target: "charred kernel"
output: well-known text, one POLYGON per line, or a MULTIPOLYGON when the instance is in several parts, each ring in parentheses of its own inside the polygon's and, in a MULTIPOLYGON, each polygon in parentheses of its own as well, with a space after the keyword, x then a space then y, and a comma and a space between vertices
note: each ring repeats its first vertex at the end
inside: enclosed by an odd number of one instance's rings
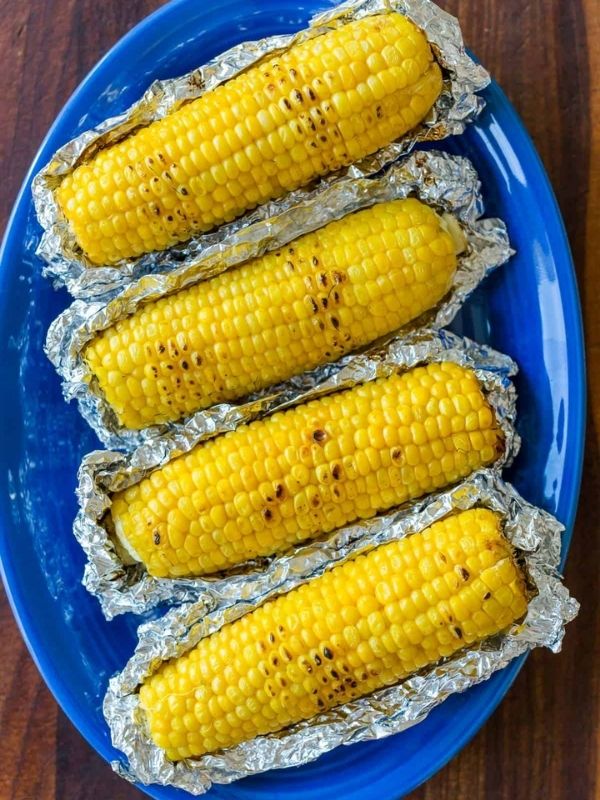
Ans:
POLYGON ((464 581, 468 581, 470 577, 470 573, 469 572, 465 567, 461 565, 456 567, 458 573, 459 573, 461 577, 464 581))
MULTIPOLYGON (((441 409, 427 411, 439 393, 453 391, 456 399, 463 394, 486 408, 486 398, 475 374, 467 368, 447 362, 430 364, 341 391, 257 420, 201 444, 154 471, 143 480, 112 496, 111 513, 118 536, 127 542, 153 576, 160 577, 209 574, 233 567, 250 559, 282 552, 299 542, 319 536, 451 484, 493 461, 496 443, 503 435, 492 416, 479 438, 463 434, 450 435, 440 444, 438 429, 448 422, 441 409), (151 509, 153 528, 165 531, 160 554, 150 544, 146 524, 151 509), (406 442, 403 448, 388 447, 393 440, 406 442), (396 449, 406 455, 401 461, 394 457, 396 449), (238 544, 243 535, 243 556, 238 544)), ((441 551, 431 559, 436 569, 468 587, 471 581, 453 567, 464 567, 470 554, 454 561, 451 570, 445 569, 441 551)))
POLYGON ((485 509, 474 509, 447 517, 423 531, 379 547, 333 568, 330 572, 268 602, 202 640, 191 651, 161 666, 140 688, 139 699, 151 736, 159 746, 167 740, 166 755, 172 760, 233 746, 247 739, 274 732, 336 706, 391 685, 461 650, 467 641, 477 643, 503 631, 526 615, 528 599, 526 582, 503 535, 500 515, 485 509), (492 601, 483 613, 476 593, 459 581, 441 595, 435 590, 436 578, 428 579, 426 565, 444 544, 452 572, 468 552, 473 579, 488 586, 492 601), (337 634, 337 618, 352 615, 358 630, 368 631, 371 608, 384 604, 380 588, 382 580, 388 584, 392 607, 406 600, 406 613, 392 623, 383 612, 381 631, 346 639, 343 656, 328 644, 337 634), (295 661, 272 671, 267 665, 277 665, 281 650, 272 632, 290 624, 316 647, 304 647, 302 635, 296 635, 295 661), (462 623, 433 634, 419 623, 422 616, 435 618, 453 601, 460 605, 462 623), (427 600, 423 608, 411 610, 408 604, 415 592, 402 578, 406 562, 422 560, 420 595, 427 600), (247 700, 252 713, 243 717, 250 725, 231 725, 225 710, 244 686, 251 689, 247 700), (249 645, 254 631, 265 631, 270 643, 262 655, 249 645), (314 674, 296 679, 299 668, 303 673, 318 648, 329 661, 315 665, 314 674), (223 665, 222 659, 237 651, 244 654, 235 669, 223 665), (360 604, 352 593, 340 593, 336 587, 361 586, 360 604), (328 608, 336 612, 313 616, 306 610, 328 608), (181 704, 181 697, 195 697, 192 710, 181 704), (347 661, 364 664, 349 674, 347 661), (385 664, 374 653, 385 650, 385 664), (485 549, 488 541, 494 541, 493 551, 485 549), (469 626, 468 640, 462 625, 469 626), (268 708, 279 710, 274 717, 268 708), (294 694, 286 688, 293 683, 294 694))
POLYGON ((153 540, 155 545, 159 545, 161 541, 160 533, 158 532, 154 532, 153 536, 153 540))

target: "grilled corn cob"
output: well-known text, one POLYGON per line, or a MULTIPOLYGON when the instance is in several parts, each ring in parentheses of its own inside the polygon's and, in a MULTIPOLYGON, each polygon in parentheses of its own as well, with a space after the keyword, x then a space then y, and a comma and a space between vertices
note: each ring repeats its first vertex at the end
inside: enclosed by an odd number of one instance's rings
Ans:
POLYGON ((447 292, 456 268, 456 249, 461 249, 460 229, 450 227, 433 209, 413 198, 381 204, 351 215, 304 236, 282 250, 254 260, 243 266, 151 303, 99 334, 86 348, 84 356, 103 393, 123 426, 135 429, 177 419, 216 403, 235 399, 341 356, 397 329, 436 304, 447 292))
POLYGON ((109 264, 173 245, 234 218, 257 205, 299 187, 324 174, 370 154, 415 127, 424 118, 441 92, 442 76, 424 34, 399 13, 366 17, 303 43, 248 70, 174 112, 101 151, 66 176, 58 189, 57 200, 82 250, 93 264, 109 264))
POLYGON ((453 363, 436 363, 339 392, 253 422, 199 446, 161 467, 137 484, 112 496, 111 519, 118 541, 155 576, 168 577, 206 574, 287 549, 292 545, 443 487, 496 460, 503 447, 503 437, 473 372, 453 363))
POLYGON ((146 714, 152 739, 173 761, 222 749, 310 718, 323 711, 395 683, 421 669, 500 632, 525 615, 529 603, 525 580, 502 533, 500 515, 485 509, 474 509, 446 518, 421 533, 381 546, 262 606, 199 642, 192 651, 162 666, 140 689, 139 700, 146 714))

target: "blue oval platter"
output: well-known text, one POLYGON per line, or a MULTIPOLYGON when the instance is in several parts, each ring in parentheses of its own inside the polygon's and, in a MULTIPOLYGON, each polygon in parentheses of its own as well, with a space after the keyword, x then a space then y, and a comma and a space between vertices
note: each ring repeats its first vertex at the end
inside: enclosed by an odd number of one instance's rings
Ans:
MULTIPOLYGON (((124 665, 134 649, 137 618, 129 615, 107 624, 97 602, 81 586, 84 557, 70 530, 76 510, 76 471, 82 455, 100 444, 72 406, 63 402, 58 378, 42 350, 47 326, 69 302, 66 292, 55 292, 41 274, 42 265, 34 253, 40 233, 31 201, 30 179, 59 146, 80 132, 121 111, 140 96, 153 79, 183 74, 242 40, 299 30, 324 4, 324 0, 175 0, 138 25, 107 54, 80 86, 60 114, 42 146, 19 195, 7 231, 0 263, 0 343, 4 390, 1 397, 0 552, 6 589, 27 645, 48 686, 79 731, 106 760, 118 758, 100 709, 108 678, 124 665)), ((484 93, 487 109, 463 136, 441 143, 441 148, 470 157, 482 178, 487 216, 498 215, 506 221, 517 255, 485 282, 461 312, 454 329, 511 355, 519 364, 519 430, 523 438, 522 452, 507 476, 527 499, 554 513, 566 526, 563 561, 571 536, 579 490, 583 447, 585 380, 581 319, 573 266, 560 214, 539 157, 513 108, 494 83, 484 93)), ((418 726, 388 739, 343 747, 304 767, 277 771, 211 789, 209 798, 303 800, 318 798, 397 800, 431 776, 464 746, 494 710, 522 666, 520 659, 484 684, 447 701, 418 726)), ((167 800, 189 796, 179 790, 157 787, 143 787, 150 797, 167 800)))

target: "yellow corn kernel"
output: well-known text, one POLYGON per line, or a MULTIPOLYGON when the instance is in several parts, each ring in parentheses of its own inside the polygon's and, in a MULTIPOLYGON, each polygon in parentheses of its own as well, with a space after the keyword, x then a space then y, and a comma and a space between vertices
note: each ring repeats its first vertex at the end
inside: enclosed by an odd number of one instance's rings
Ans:
POLYGON ((503 449, 503 436, 492 414, 480 429, 482 449, 474 449, 470 436, 433 426, 434 439, 413 422, 459 416, 452 401, 461 392, 469 394, 471 405, 488 406, 474 373, 452 362, 435 363, 342 391, 250 423, 207 442, 162 467, 137 484, 112 496, 111 519, 119 542, 156 577, 175 577, 206 574, 232 567, 259 556, 267 556, 361 518, 370 518, 379 512, 455 482, 496 459, 503 449), (384 436, 374 447, 377 432, 396 430, 398 444, 387 444, 384 436), (436 456, 433 445, 438 441, 442 447, 436 456))
POLYGON ((396 682, 463 649, 503 631, 526 615, 528 600, 526 582, 501 531, 501 516, 487 509, 474 509, 447 517, 422 532, 383 546, 344 564, 290 592, 268 602, 199 642, 193 650, 158 669, 140 688, 139 698, 153 740, 173 760, 200 755, 278 730, 396 682), (403 581, 407 563, 413 564, 414 588, 403 581), (444 577, 457 576, 450 595, 444 577), (460 619, 451 612, 454 603, 461 611, 460 619))
POLYGON ((58 202, 81 249, 94 265, 110 264, 173 245, 237 217, 249 209, 374 152, 409 131, 425 117, 442 90, 442 76, 425 36, 414 24, 397 12, 366 17, 303 43, 252 68, 116 144, 102 150, 65 177, 57 191, 58 202))
MULTIPOLYGON (((136 313, 103 331, 87 346, 83 356, 122 426, 135 429, 174 420, 216 403, 233 400, 340 357, 395 330, 435 306, 447 292, 456 269, 456 249, 461 246, 457 234, 447 232, 447 224, 432 208, 412 198, 379 204, 332 223, 289 244, 281 250, 253 260, 243 266, 141 307, 136 313)), ((472 411, 468 429, 477 429, 476 412, 472 411)))

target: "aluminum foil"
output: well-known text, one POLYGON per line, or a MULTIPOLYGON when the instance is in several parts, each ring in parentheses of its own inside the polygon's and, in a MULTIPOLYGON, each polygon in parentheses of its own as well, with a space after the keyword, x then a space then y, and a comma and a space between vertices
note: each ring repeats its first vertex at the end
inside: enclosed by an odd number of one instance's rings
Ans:
MULTIPOLYGON (((119 424, 82 355, 87 343, 101 331, 134 312, 143 304, 177 291, 270 249, 277 248, 302 235, 356 210, 379 203, 413 195, 458 220, 466 238, 466 249, 462 255, 449 293, 431 312, 405 327, 405 331, 425 323, 440 328, 451 321, 464 301, 486 275, 512 255, 504 223, 497 219, 481 219, 483 208, 479 178, 468 159, 433 152, 416 152, 388 168, 383 174, 369 178, 344 178, 315 190, 301 213, 290 209, 269 221, 255 226, 205 249, 197 261, 183 265, 174 271, 145 277, 131 283, 113 299, 91 302, 77 300, 53 322, 48 334, 45 350, 63 379, 63 392, 67 400, 76 399, 82 414, 106 446, 119 449, 130 449, 165 435, 173 436, 190 425, 213 432, 227 419, 236 421, 268 407, 290 391, 290 383, 267 389, 238 404, 224 404, 197 413, 184 422, 150 427, 141 432, 128 430, 119 424)), ((309 382, 322 379, 323 368, 308 377, 309 382)))
MULTIPOLYGON (((127 565, 123 563, 102 521, 111 504, 111 494, 138 482, 173 458, 190 450, 211 434, 191 423, 173 436, 164 436, 141 446, 129 455, 108 451, 94 451, 84 459, 80 468, 78 493, 80 508, 74 524, 74 532, 87 556, 83 582, 89 592, 97 596, 107 619, 125 612, 142 613, 163 602, 178 603, 194 600, 208 611, 236 596, 250 597, 273 590, 287 577, 305 571, 307 563, 327 563, 338 534, 291 549, 287 555, 247 563, 242 568, 214 577, 179 579, 151 577, 141 564, 127 565)), ((499 472, 518 452, 520 441, 514 429, 516 393, 509 377, 516 373, 516 365, 507 356, 446 331, 424 330, 393 341, 384 346, 361 355, 346 358, 343 368, 310 387, 300 379, 295 389, 274 400, 269 410, 278 409, 428 362, 450 360, 473 369, 482 385, 505 435, 505 452, 493 468, 499 472)), ((352 530, 366 532, 383 524, 378 519, 354 525, 352 530)), ((220 424, 229 430, 245 419, 237 413, 233 418, 224 417, 220 424)))
POLYGON ((312 18, 309 28, 296 34, 276 36, 235 46, 205 65, 181 77, 153 83, 143 97, 124 112, 79 135, 59 149, 33 181, 32 190, 37 216, 44 232, 36 253, 48 264, 43 271, 58 285, 65 285, 74 296, 87 298, 114 292, 144 274, 181 269, 182 264, 193 265, 207 249, 218 250, 223 239, 240 236, 246 241, 265 236, 264 230, 280 215, 310 203, 313 192, 310 187, 293 192, 280 200, 268 203, 210 234, 199 236, 173 248, 118 263, 118 267, 97 267, 90 264, 79 247, 56 201, 55 190, 67 174, 102 148, 115 143, 135 130, 167 115, 182 105, 223 83, 262 59, 270 57, 291 46, 368 15, 395 12, 405 15, 424 31, 444 72, 443 92, 425 121, 415 129, 389 146, 322 181, 320 187, 330 186, 346 176, 361 177, 375 173, 419 142, 439 140, 449 135, 461 133, 466 125, 483 108, 483 100, 476 94, 490 82, 487 72, 466 54, 458 21, 428 0, 351 0, 312 18))
POLYGON ((284 576, 276 586, 256 586, 249 592, 227 597, 206 616, 204 603, 189 603, 169 611, 163 618, 140 626, 137 649, 123 671, 110 680, 103 711, 111 730, 113 745, 124 753, 128 762, 114 761, 113 768, 125 778, 145 784, 171 785, 197 796, 206 792, 213 783, 228 783, 251 774, 304 764, 340 745, 381 738, 403 731, 419 722, 450 695, 462 691, 486 679, 520 655, 540 645, 559 652, 566 624, 576 616, 579 607, 557 575, 563 526, 549 514, 526 503, 510 485, 503 483, 495 473, 483 470, 451 490, 371 523, 365 530, 361 525, 346 529, 330 540, 325 556, 307 559, 302 567, 284 576), (172 763, 149 738, 137 693, 141 683, 164 661, 177 657, 194 647, 202 638, 257 607, 271 597, 287 591, 362 552, 420 531, 451 513, 478 506, 492 509, 503 514, 505 535, 513 545, 533 590, 526 618, 505 632, 394 685, 274 734, 264 736, 212 755, 172 763))

